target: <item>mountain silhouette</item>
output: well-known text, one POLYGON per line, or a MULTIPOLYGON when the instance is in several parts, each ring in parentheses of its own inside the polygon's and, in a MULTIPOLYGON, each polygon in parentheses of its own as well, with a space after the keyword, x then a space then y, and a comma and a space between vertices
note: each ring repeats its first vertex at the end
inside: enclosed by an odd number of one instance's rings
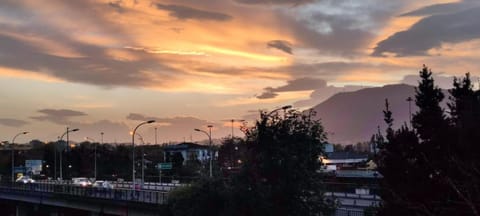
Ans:
MULTIPOLYGON (((316 117, 320 119, 328 135, 328 139, 330 143, 353 144, 358 142, 369 141, 372 135, 377 132, 379 125, 383 135, 385 130, 386 126, 383 120, 383 112, 385 105, 385 99, 389 99, 390 109, 393 113, 394 123, 394 128, 397 128, 404 124, 409 123, 409 105, 406 99, 411 96, 413 100, 415 93, 414 86, 403 84, 396 84, 377 87, 367 88, 352 92, 344 92, 336 94, 325 101, 311 108, 317 113, 316 117)), ((414 100, 411 104, 413 114, 417 109, 414 100)))

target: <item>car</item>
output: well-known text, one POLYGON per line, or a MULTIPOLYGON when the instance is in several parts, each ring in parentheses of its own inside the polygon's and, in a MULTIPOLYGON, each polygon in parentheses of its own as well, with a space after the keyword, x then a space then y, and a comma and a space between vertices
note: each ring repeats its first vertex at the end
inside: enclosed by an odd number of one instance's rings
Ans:
POLYGON ((95 181, 92 185, 93 187, 98 188, 112 189, 114 188, 113 184, 109 183, 111 182, 105 181, 95 181))
POLYGON ((27 176, 23 176, 19 177, 16 181, 18 183, 28 184, 29 183, 35 183, 35 179, 34 181, 31 177, 27 176))
POLYGON ((72 181, 73 185, 85 187, 91 186, 92 184, 88 178, 82 177, 78 177, 80 178, 72 178, 72 181))

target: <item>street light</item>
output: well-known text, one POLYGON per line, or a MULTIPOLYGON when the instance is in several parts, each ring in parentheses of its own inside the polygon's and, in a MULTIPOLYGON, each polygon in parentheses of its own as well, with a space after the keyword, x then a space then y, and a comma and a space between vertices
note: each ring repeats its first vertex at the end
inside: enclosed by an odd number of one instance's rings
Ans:
MULTIPOLYGON (((95 181, 97 178, 97 146, 95 143, 95 158, 94 162, 95 166, 95 181)), ((99 133, 101 134, 101 144, 103 147, 103 140, 104 132, 99 133)))
POLYGON ((12 145, 11 149, 12 157, 11 156, 12 164, 12 175, 11 179, 13 183, 15 181, 14 176, 14 161, 15 163, 14 156, 14 144, 15 140, 18 136, 27 134, 30 132, 25 131, 23 132, 21 132, 15 135, 12 140, 11 147, 12 145))
MULTIPOLYGON (((94 145, 94 179, 97 180, 97 143, 94 139, 89 137, 85 137, 85 139, 92 141, 94 145)), ((103 132, 101 133, 102 137, 102 141, 103 139, 103 132)))
POLYGON ((144 166, 145 168, 144 164, 145 158, 144 160, 145 152, 144 154, 145 143, 143 138, 140 133, 135 134, 140 137, 139 138, 139 139, 142 143, 142 160, 141 164, 142 168, 141 171, 142 169, 142 184, 144 181, 144 166))
POLYGON ((209 130, 208 134, 206 131, 199 129, 194 129, 195 131, 200 132, 201 132, 207 135, 209 139, 209 154, 210 158, 209 159, 209 175, 211 179, 213 175, 212 172, 212 156, 213 158, 212 151, 212 146, 211 131, 212 125, 208 125, 209 130))
POLYGON ((241 119, 232 119, 228 120, 222 120, 225 121, 231 122, 231 137, 233 141, 234 135, 234 122, 240 122, 238 123, 243 122, 245 122, 245 120, 241 119))
POLYGON ((134 147, 135 149, 134 139, 136 131, 139 127, 145 124, 150 124, 155 122, 155 120, 151 120, 143 122, 136 126, 132 133, 132 186, 134 190, 135 188, 135 152, 134 147))
POLYGON ((155 145, 159 144, 157 142, 157 127, 153 128, 155 129, 155 145))
MULTIPOLYGON (((69 135, 67 135, 71 132, 75 132, 80 130, 77 128, 73 129, 69 129, 69 127, 67 127, 67 129, 65 133, 64 132, 60 138, 60 140, 63 140, 63 138, 66 134, 67 136, 67 148, 69 144, 69 135)), ((60 153, 60 159, 59 157, 60 163, 60 179, 63 180, 63 166, 62 161, 63 161, 62 159, 63 147, 62 150, 60 153)))

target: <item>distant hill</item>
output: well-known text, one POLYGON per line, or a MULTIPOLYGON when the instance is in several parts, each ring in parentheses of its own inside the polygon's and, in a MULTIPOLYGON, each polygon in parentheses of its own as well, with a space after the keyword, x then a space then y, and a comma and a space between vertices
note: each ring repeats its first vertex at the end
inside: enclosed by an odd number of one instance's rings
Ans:
MULTIPOLYGON (((367 88, 352 92, 344 92, 336 94, 325 101, 313 107, 329 135, 329 141, 334 143, 351 144, 363 141, 369 141, 372 135, 377 131, 379 125, 383 134, 386 126, 383 120, 383 111, 386 97, 388 98, 395 122, 394 123, 396 128, 409 121, 409 115, 407 98, 411 96, 414 100, 414 87, 406 84, 398 84, 394 85, 388 85, 380 87, 367 88)), ((412 101, 412 114, 417 110, 414 101, 412 101)))

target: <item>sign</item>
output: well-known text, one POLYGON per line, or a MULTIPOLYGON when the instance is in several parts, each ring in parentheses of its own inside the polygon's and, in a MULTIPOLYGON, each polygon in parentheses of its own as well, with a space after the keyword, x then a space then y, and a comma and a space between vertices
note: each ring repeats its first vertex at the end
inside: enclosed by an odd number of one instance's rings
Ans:
POLYGON ((167 170, 172 169, 172 163, 159 163, 157 166, 158 169, 163 170, 167 170))
POLYGON ((27 172, 31 172, 34 175, 39 175, 41 173, 42 169, 42 160, 26 160, 25 163, 25 165, 27 172))
POLYGON ((17 173, 25 173, 26 169, 25 167, 21 166, 17 167, 14 167, 14 172, 17 173))

